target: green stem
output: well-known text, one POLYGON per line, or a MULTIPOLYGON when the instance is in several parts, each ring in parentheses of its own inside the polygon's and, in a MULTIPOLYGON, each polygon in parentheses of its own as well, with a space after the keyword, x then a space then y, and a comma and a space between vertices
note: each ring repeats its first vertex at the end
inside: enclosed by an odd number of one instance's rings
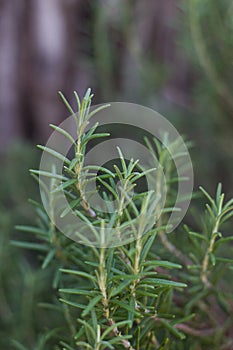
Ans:
POLYGON ((204 285, 205 285, 209 290, 212 286, 208 279, 208 271, 210 256, 214 248, 215 241, 217 237, 217 233, 219 228, 219 219, 217 219, 213 230, 211 236, 211 238, 210 243, 203 260, 202 266, 201 279, 204 285))

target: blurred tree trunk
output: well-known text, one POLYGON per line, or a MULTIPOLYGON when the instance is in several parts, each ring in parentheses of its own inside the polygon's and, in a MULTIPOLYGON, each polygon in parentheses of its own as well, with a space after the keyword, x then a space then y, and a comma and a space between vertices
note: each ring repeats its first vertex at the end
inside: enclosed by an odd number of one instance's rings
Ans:
POLYGON ((18 61, 20 45, 19 29, 22 18, 22 0, 16 0, 10 1, 6 0, 0 2, 0 79, 0 146, 2 151, 12 139, 20 137, 22 133, 22 126, 19 113, 19 70, 18 61))
POLYGON ((65 1, 59 0, 51 0, 47 1, 41 0, 36 0, 32 1, 28 0, 25 9, 24 31, 23 44, 23 55, 21 58, 22 80, 21 105, 23 114, 26 115, 24 122, 28 125, 27 130, 28 137, 32 131, 35 136, 40 138, 45 141, 50 132, 49 123, 57 123, 61 120, 62 112, 58 100, 57 92, 63 89, 66 80, 67 54, 68 48, 66 44, 67 40, 67 21, 62 4, 65 1))

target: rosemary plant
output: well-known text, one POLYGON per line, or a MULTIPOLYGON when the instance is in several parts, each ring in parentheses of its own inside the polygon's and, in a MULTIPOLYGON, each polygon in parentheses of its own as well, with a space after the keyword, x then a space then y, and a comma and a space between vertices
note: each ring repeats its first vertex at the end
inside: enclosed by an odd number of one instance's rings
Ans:
MULTIPOLYGON (((167 194, 165 206, 155 224, 144 234, 139 234, 133 224, 136 217, 146 218, 151 216, 159 204, 155 199, 150 200, 147 192, 136 193, 133 200, 129 200, 129 194, 135 187, 138 180, 151 173, 139 169, 138 161, 131 159, 128 163, 119 147, 118 149, 120 162, 109 169, 102 167, 95 180, 91 175, 93 167, 84 165, 88 146, 94 140, 108 137, 108 133, 99 132, 97 124, 86 131, 90 118, 101 109, 90 110, 92 96, 89 89, 81 102, 75 91, 78 108, 78 115, 61 93, 60 95, 75 120, 77 131, 77 140, 63 129, 54 125, 50 126, 73 143, 73 156, 69 159, 51 149, 42 146, 38 147, 56 158, 64 159, 63 176, 56 174, 56 167, 51 167, 51 171, 31 170, 31 174, 43 188, 46 207, 32 200, 38 216, 38 226, 17 226, 18 230, 33 234, 35 238, 27 241, 13 241, 12 245, 37 251, 42 269, 47 269, 53 277, 51 282, 54 290, 54 298, 50 305, 41 301, 40 307, 62 314, 64 321, 59 329, 52 327, 38 340, 33 349, 94 350, 119 349, 141 350, 228 349, 233 349, 232 326, 233 307, 230 275, 232 271, 231 247, 232 235, 225 236, 223 231, 233 214, 233 200, 225 201, 220 184, 217 189, 216 197, 212 198, 203 188, 200 189, 206 200, 206 214, 198 213, 198 224, 193 223, 194 230, 183 223, 172 233, 166 234, 167 214, 173 209, 177 178, 175 167, 167 149, 155 140, 144 140, 147 146, 162 166, 166 176, 167 194), (61 233, 52 220, 54 207, 54 194, 63 191, 69 204, 66 208, 61 208, 61 216, 65 217, 70 210, 85 223, 85 227, 94 232, 96 228, 100 228, 100 246, 93 245, 87 233, 79 227, 77 234, 80 244, 61 233), (111 205, 110 199, 116 201, 116 210, 106 214, 90 207, 87 186, 90 181, 96 181, 104 199, 111 205), (120 236, 125 227, 129 227, 134 237, 123 245, 109 247, 105 232, 106 224, 114 229, 114 233, 120 236), (228 252, 221 248, 227 243, 228 252), (43 183, 43 177, 50 181, 43 183)), ((22 345, 14 340, 15 349, 28 349, 22 345)), ((156 180, 159 189, 161 183, 159 173, 156 180)))

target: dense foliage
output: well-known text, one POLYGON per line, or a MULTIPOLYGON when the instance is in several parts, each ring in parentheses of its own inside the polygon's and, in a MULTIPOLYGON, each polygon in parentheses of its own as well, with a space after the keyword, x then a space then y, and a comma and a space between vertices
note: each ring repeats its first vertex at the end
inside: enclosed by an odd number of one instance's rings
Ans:
MULTIPOLYGON (((226 201, 220 184, 213 199, 202 187, 201 190, 206 202, 206 212, 193 213, 197 223, 189 219, 195 228, 191 228, 183 222, 174 232, 168 235, 165 231, 168 216, 175 201, 175 193, 173 185, 178 181, 175 167, 167 149, 154 140, 155 148, 146 140, 151 152, 155 152, 165 172, 167 188, 166 203, 161 215, 150 231, 131 242, 119 247, 105 248, 104 244, 99 248, 94 246, 88 241, 88 237, 80 236, 86 245, 80 245, 59 232, 41 204, 33 201, 38 217, 38 225, 26 226, 18 226, 19 230, 33 234, 35 240, 11 241, 14 246, 35 250, 41 263, 42 271, 47 271, 47 278, 52 277, 53 299, 49 304, 41 301, 40 307, 48 309, 48 316, 51 312, 61 314, 63 321, 58 329, 52 323, 47 332, 38 339, 37 349, 51 349, 52 343, 54 349, 133 349, 230 349, 232 345, 231 329, 232 325, 232 298, 230 276, 232 272, 232 262, 230 251, 226 252, 222 248, 231 241, 233 237, 225 234, 224 227, 233 214, 233 200, 226 201)), ((135 216, 143 211, 147 217, 152 209, 148 204, 148 192, 140 193, 123 210, 121 206, 138 177, 147 175, 134 170, 137 163, 132 159, 128 165, 119 149, 120 166, 114 166, 115 173, 105 168, 97 177, 106 199, 112 197, 119 197, 113 177, 117 177, 124 188, 123 196, 119 202, 118 211, 110 215, 94 215, 84 195, 86 182, 91 180, 90 168, 84 165, 86 146, 94 138, 107 138, 108 134, 98 133, 98 125, 93 126, 87 133, 85 129, 91 116, 100 110, 89 112, 92 96, 89 89, 81 102, 75 92, 79 114, 75 113, 65 98, 61 95, 64 101, 77 122, 78 138, 74 143, 74 159, 65 159, 64 176, 60 179, 54 170, 46 173, 39 170, 31 170, 32 175, 41 183, 41 176, 50 178, 50 187, 44 189, 52 211, 53 195, 55 191, 64 190, 70 206, 76 215, 82 218, 90 227, 101 226, 101 243, 105 241, 105 225, 109 224, 122 230, 126 222, 131 224, 135 216)), ((53 150, 40 146, 38 147, 56 157, 62 157, 53 150)), ((53 126, 52 127, 64 135, 64 130, 53 126)), ((16 348, 25 349, 15 341, 16 348)), ((66 215, 67 207, 62 215, 66 215)))

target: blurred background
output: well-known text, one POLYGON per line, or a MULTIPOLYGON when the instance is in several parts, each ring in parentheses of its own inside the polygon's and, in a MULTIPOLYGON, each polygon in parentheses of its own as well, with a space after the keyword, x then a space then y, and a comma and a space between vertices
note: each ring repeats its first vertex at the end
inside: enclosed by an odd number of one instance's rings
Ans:
POLYGON ((40 292, 48 294, 47 287, 42 283, 47 277, 41 272, 36 272, 23 254, 7 245, 15 224, 33 223, 33 212, 27 201, 27 197, 38 198, 37 186, 28 175, 28 169, 38 166, 40 154, 35 148, 36 144, 45 142, 50 133, 49 123, 59 124, 68 114, 57 93, 60 89, 72 104, 74 89, 82 96, 88 86, 94 91, 94 104, 112 101, 134 102, 153 108, 170 120, 180 133, 193 142, 191 153, 194 166, 196 189, 200 184, 213 193, 219 180, 222 184, 228 198, 232 195, 233 143, 233 3, 229 0, 72 0, 0 0, 0 159, 1 163, 0 182, 0 230, 1 235, 0 262, 0 311, 1 315, 0 328, 4 335, 0 339, 5 348, 10 348, 5 342, 6 336, 21 341, 26 341, 34 350, 38 330, 46 319, 43 315, 33 320, 33 308, 40 292), (30 296, 26 305, 21 301, 30 296), (40 283, 42 291, 37 290, 40 283))

